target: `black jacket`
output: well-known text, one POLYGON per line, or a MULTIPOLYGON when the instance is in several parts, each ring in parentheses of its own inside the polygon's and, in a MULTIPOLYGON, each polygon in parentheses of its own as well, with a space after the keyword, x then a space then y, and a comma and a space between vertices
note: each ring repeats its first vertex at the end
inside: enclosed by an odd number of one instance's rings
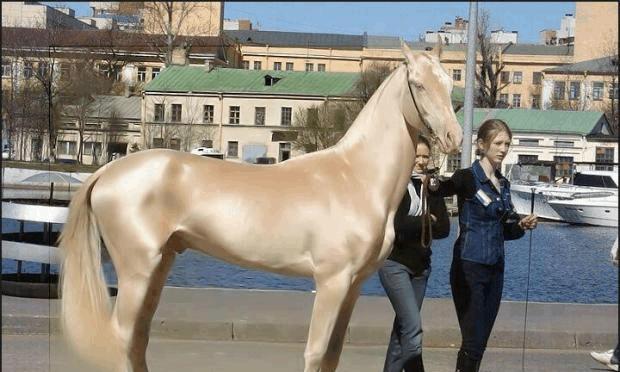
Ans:
MULTIPOLYGON (((411 199, 408 191, 406 191, 397 211, 394 220, 395 238, 393 250, 388 258, 404 265, 413 271, 414 274, 419 274, 430 267, 431 257, 432 253, 430 247, 426 248, 421 243, 423 220, 423 216, 409 216, 408 213, 410 207, 411 199)), ((428 195, 428 205, 430 213, 436 217, 436 222, 431 223, 432 239, 440 239, 448 237, 450 230, 450 223, 443 197, 428 195)), ((421 181, 418 179, 413 179, 413 184, 418 194, 420 189, 421 181)))

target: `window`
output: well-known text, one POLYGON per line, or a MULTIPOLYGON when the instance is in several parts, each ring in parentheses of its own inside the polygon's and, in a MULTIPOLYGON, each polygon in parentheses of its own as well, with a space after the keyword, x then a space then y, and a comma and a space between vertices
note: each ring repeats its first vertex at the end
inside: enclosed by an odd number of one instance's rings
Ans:
POLYGON ((69 78, 71 73, 71 67, 69 63, 61 63, 60 66, 60 77, 63 78, 69 78))
POLYGON ((203 147, 212 148, 213 146, 213 140, 209 139, 206 139, 201 141, 201 146, 203 147))
POLYGON ((262 62, 260 61, 254 61, 253 65, 253 69, 256 70, 261 70, 262 68, 262 62))
POLYGON ((163 122, 165 119, 165 111, 164 104, 155 104, 154 107, 154 121, 157 122, 163 122))
POLYGON ((240 106, 230 106, 229 109, 229 124, 239 124, 240 122, 240 106))
POLYGON ((313 71, 314 67, 315 66, 311 63, 306 63, 305 66, 305 71, 313 71))
POLYGON ((160 68, 154 67, 152 68, 151 79, 155 79, 159 74, 160 72, 160 68))
POLYGON ((570 148, 574 147, 574 141, 560 141, 558 140, 554 141, 554 147, 570 148))
POLYGON ((39 62, 38 65, 37 72, 38 76, 42 78, 46 78, 48 73, 48 64, 45 62, 39 62))
POLYGON ((164 148, 164 143, 163 138, 153 138, 153 147, 156 148, 164 148))
POLYGON ((11 61, 9 60, 3 60, 2 63, 2 77, 10 77, 11 75, 12 70, 11 61))
POLYGON ((228 141, 227 150, 227 156, 230 157, 238 157, 238 142, 236 141, 228 141))
POLYGON ((58 144, 58 154, 61 155, 75 155, 76 153, 76 142, 74 141, 59 141, 58 144))
POLYGON ((614 99, 618 99, 619 96, 618 91, 618 83, 609 83, 609 97, 607 98, 614 99))
POLYGON ((279 162, 285 161, 289 159, 291 154, 291 143, 280 143, 279 146, 279 162))
POLYGON ((84 142, 83 147, 83 151, 84 155, 98 156, 101 155, 101 143, 99 142, 84 142))
POLYGON ((521 71, 516 71, 514 72, 513 73, 513 83, 516 84, 522 84, 523 76, 521 71))
POLYGON ((462 70, 460 69, 454 69, 452 74, 453 76, 453 81, 461 81, 461 74, 462 70))
POLYGON ((500 94, 499 98, 499 102, 501 102, 507 104, 508 104, 508 94, 500 94))
POLYGON ((534 109, 539 109, 540 107, 540 95, 532 95, 531 100, 532 102, 531 107, 534 109))
POLYGON ((282 63, 280 62, 274 62, 273 66, 273 70, 280 71, 282 68, 282 63))
POLYGON ((291 126, 292 111, 292 107, 282 107, 281 112, 281 125, 284 126, 291 126))
POLYGON ((461 168, 461 154, 460 152, 456 154, 449 154, 447 158, 447 171, 449 172, 453 172, 461 168))
POLYGON ((172 104, 171 115, 171 122, 181 122, 182 120, 182 105, 180 104, 172 104))
POLYGON ((560 100, 564 100, 565 98, 565 82, 559 81, 554 81, 553 99, 560 100))
POLYGON ((289 71, 293 71, 293 63, 291 62, 286 62, 286 70, 289 71))
POLYGON ((326 65, 324 64, 318 64, 317 67, 317 71, 321 72, 325 72, 326 70, 326 65))
POLYGON ((535 147, 540 146, 540 139, 536 139, 522 138, 523 139, 519 139, 519 145, 522 146, 526 146, 535 147))
MULTIPOLYGON (((614 149, 609 147, 596 147, 596 151, 595 160, 596 163, 614 163, 614 149)), ((596 165, 595 168, 597 170, 608 170, 613 171, 613 165, 596 165)))
POLYGON ((581 83, 579 82, 570 82, 569 89, 569 99, 572 100, 578 100, 580 97, 580 89, 581 83))
POLYGON ((203 123, 208 124, 213 124, 214 120, 214 106, 212 105, 204 105, 203 108, 203 123))
POLYGON ((604 83, 602 82, 593 82, 592 97, 593 100, 599 101, 603 99, 604 91, 604 83))
POLYGON ((171 138, 170 140, 170 144, 169 148, 172 149, 176 150, 180 150, 180 139, 176 138, 171 138))
POLYGON ((542 81, 542 72, 533 72, 532 80, 534 85, 540 85, 542 81))
POLYGON ((24 76, 25 79, 29 79, 32 78, 33 74, 33 67, 31 62, 24 62, 24 68, 23 72, 24 76))
POLYGON ((146 67, 138 67, 137 74, 137 80, 140 82, 145 82, 147 73, 146 71, 146 67))
POLYGON ((255 107, 255 125, 265 125, 265 107, 255 107))
POLYGON ((250 63, 248 62, 250 61, 244 60, 242 62, 242 68, 246 70, 249 70, 250 63))
POLYGON ((530 163, 538 161, 538 155, 518 155, 518 162, 521 163, 530 163))
POLYGON ((569 156, 554 156, 553 159, 556 163, 556 177, 570 177, 572 173, 572 169, 573 157, 569 156))
POLYGON ((510 80, 510 72, 508 71, 502 71, 500 74, 500 79, 501 83, 508 83, 510 80))
POLYGON ((513 94, 512 107, 517 108, 521 107, 521 94, 513 94))

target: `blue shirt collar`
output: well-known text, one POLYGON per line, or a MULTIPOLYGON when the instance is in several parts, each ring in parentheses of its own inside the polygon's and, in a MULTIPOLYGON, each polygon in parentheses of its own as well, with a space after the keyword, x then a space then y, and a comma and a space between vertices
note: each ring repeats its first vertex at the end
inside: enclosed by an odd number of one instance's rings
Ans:
MULTIPOLYGON (((481 183, 490 182, 480 163, 480 162, 477 158, 472 165, 472 171, 474 175, 481 183)), ((504 177, 499 170, 496 170, 495 173, 496 177, 501 181, 501 180, 506 179, 504 177)))

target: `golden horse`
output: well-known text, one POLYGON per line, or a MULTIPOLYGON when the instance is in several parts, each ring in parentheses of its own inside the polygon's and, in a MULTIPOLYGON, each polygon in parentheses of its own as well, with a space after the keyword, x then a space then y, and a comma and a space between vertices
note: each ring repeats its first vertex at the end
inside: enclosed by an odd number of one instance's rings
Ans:
POLYGON ((253 165, 232 163, 169 150, 142 151, 112 162, 95 172, 74 195, 60 241, 63 254, 61 293, 62 297, 61 319, 65 336, 78 353, 107 370, 121 372, 147 372, 146 354, 151 322, 175 255, 190 247, 234 264, 283 274, 312 277, 317 287, 305 352, 305 372, 328 372, 336 369, 342 349, 345 332, 362 284, 379 266, 390 253, 394 238, 393 219, 413 168, 418 134, 433 132, 443 152, 455 152, 461 144, 462 133, 451 104, 452 81, 439 62, 439 48, 432 52, 413 52, 404 44, 402 49, 407 60, 387 78, 365 106, 343 138, 331 148, 297 157, 275 165, 253 165), (106 247, 118 277, 118 292, 115 304, 111 304, 101 266, 101 243, 106 247))

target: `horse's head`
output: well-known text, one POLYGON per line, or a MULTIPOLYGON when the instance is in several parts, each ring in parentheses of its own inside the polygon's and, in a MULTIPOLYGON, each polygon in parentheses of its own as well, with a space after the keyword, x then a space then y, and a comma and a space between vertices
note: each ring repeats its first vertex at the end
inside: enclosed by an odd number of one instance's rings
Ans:
POLYGON ((409 88, 405 94, 410 95, 413 102, 413 109, 417 110, 420 120, 408 120, 408 123, 423 133, 429 131, 437 137, 441 151, 448 153, 456 152, 461 144, 463 135, 452 106, 451 95, 453 84, 452 80, 440 64, 439 56, 441 52, 441 43, 431 52, 413 52, 404 42, 402 47, 406 60, 407 78, 409 88))

